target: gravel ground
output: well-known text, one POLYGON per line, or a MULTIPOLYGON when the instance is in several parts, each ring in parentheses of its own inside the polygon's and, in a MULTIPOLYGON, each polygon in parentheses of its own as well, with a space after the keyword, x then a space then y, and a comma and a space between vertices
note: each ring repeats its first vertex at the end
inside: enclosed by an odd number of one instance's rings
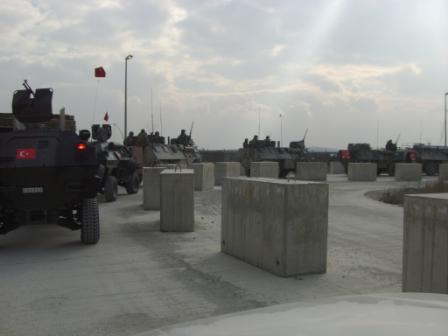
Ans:
POLYGON ((329 242, 328 269, 327 274, 286 278, 277 277, 219 252, 220 212, 220 187, 211 191, 195 193, 196 232, 180 234, 159 232, 159 212, 141 210, 141 193, 132 196, 122 195, 117 202, 100 204, 102 231, 100 243, 95 246, 84 246, 79 243, 79 233, 53 226, 27 226, 0 237, 0 335, 131 335, 164 325, 285 302, 347 294, 386 292, 400 292, 402 247, 402 208, 381 203, 363 196, 369 191, 404 185, 384 176, 374 183, 348 183, 344 176, 330 176, 329 242))

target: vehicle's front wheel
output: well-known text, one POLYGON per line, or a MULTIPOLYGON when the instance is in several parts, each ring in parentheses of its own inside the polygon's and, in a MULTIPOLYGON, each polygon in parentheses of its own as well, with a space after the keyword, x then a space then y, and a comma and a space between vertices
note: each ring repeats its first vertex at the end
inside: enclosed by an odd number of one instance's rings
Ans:
POLYGON ((118 191, 118 184, 117 179, 113 176, 109 175, 108 177, 107 175, 104 185, 104 195, 106 202, 112 202, 116 200, 117 199, 118 191))
POLYGON ((128 194, 135 194, 138 192, 140 185, 141 181, 140 180, 139 174, 135 171, 126 183, 125 187, 128 194))
POLYGON ((390 164, 388 167, 388 175, 392 177, 395 176, 395 164, 390 164))
POLYGON ((96 198, 89 198, 83 200, 82 205, 82 212, 81 235, 81 240, 83 244, 96 244, 99 240, 100 236, 99 213, 98 207, 98 203, 96 198))
POLYGON ((426 164, 425 162, 423 169, 427 176, 433 176, 437 174, 438 172, 438 166, 436 162, 427 162, 426 164))

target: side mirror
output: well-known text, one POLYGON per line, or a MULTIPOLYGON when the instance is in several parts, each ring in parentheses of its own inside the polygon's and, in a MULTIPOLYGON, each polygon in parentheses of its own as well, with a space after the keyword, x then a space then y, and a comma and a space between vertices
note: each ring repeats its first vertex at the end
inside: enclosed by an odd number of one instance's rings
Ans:
POLYGON ((88 141, 91 135, 90 131, 88 130, 81 130, 79 133, 79 135, 80 139, 84 141, 88 141))

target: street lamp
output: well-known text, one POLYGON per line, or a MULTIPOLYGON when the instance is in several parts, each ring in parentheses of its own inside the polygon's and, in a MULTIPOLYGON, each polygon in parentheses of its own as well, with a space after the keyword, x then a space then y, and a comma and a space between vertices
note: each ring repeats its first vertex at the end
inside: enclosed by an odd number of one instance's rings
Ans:
POLYGON ((444 96, 444 145, 446 148, 447 144, 447 101, 448 91, 444 96))
POLYGON ((130 53, 129 55, 125 57, 125 86, 124 113, 124 137, 128 136, 127 135, 127 65, 129 60, 133 58, 133 57, 130 53))

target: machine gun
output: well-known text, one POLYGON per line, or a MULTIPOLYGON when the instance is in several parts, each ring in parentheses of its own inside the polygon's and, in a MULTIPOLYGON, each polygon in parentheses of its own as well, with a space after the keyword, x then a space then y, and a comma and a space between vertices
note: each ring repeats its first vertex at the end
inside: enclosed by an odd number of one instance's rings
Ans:
POLYGON ((42 123, 47 122, 52 119, 53 115, 52 110, 52 104, 53 90, 50 88, 40 88, 33 91, 28 83, 25 79, 22 85, 26 88, 23 90, 16 90, 13 95, 12 108, 14 117, 20 122, 25 124, 36 123, 42 123))

